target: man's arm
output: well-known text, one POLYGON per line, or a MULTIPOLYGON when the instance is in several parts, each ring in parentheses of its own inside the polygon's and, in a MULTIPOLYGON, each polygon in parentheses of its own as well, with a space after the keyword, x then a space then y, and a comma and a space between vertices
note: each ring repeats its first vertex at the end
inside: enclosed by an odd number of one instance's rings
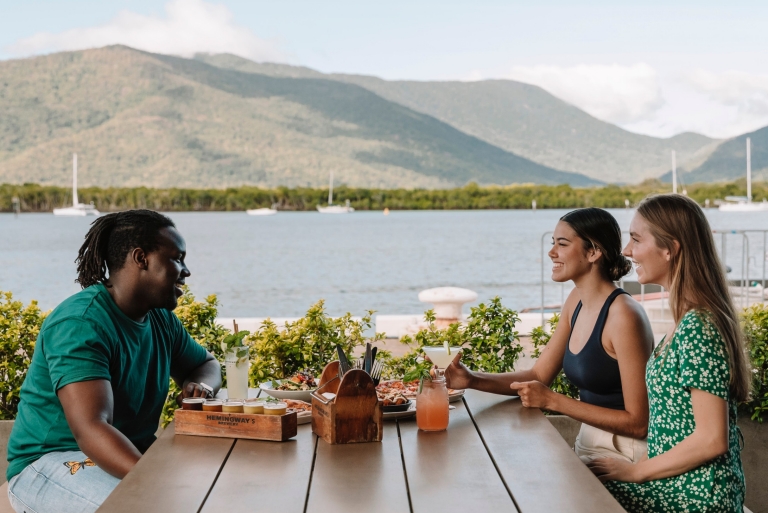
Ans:
POLYGON ((58 390, 57 394, 63 408, 67 422, 82 452, 104 471, 121 480, 133 467, 142 455, 128 438, 112 426, 114 401, 110 381, 101 379, 72 383, 67 385, 58 390))
POLYGON ((212 388, 214 397, 219 390, 222 382, 221 375, 221 365, 209 351, 207 358, 202 364, 186 373, 186 375, 180 376, 172 376, 175 382, 179 385, 182 390, 180 398, 193 397, 207 397, 207 391, 199 384, 204 383, 212 388))

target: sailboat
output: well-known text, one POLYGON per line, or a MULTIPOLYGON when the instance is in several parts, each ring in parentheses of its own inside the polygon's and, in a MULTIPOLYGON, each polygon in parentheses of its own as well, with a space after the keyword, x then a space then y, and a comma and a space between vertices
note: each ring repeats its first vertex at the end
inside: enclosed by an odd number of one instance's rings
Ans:
POLYGON ((726 196, 725 201, 719 205, 719 211, 736 212, 745 212, 768 211, 768 203, 765 199, 761 202, 757 203, 752 203, 751 184, 751 142, 749 137, 746 140, 747 166, 747 196, 726 196))
POLYGON ((273 208, 268 208, 264 207, 264 208, 251 209, 247 209, 246 212, 248 215, 255 216, 269 216, 277 214, 277 209, 273 208))
POLYGON ((277 207, 276 209, 277 204, 273 204, 270 208, 263 207, 265 208, 250 209, 246 210, 246 214, 253 216, 270 216, 278 213, 277 207))
POLYGON ((328 206, 324 207, 319 205, 316 207, 319 213, 326 214, 345 214, 353 212, 354 208, 350 206, 350 202, 348 199, 345 206, 337 205, 333 205, 333 172, 331 169, 330 176, 329 195, 328 202, 328 206))
POLYGON ((77 154, 73 154, 73 203, 72 207, 56 208, 52 211, 55 216, 86 216, 90 215, 97 216, 101 213, 95 208, 93 204, 83 204, 78 201, 77 188, 77 154))

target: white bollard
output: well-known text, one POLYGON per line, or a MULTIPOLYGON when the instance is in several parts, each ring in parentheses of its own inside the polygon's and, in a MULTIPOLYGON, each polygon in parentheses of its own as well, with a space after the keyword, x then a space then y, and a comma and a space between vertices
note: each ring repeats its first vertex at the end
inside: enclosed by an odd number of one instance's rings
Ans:
POLYGON ((462 304, 469 302, 474 301, 478 298, 478 294, 472 290, 455 287, 440 287, 421 291, 418 296, 420 301, 433 304, 436 318, 436 324, 438 328, 444 328, 451 324, 460 320, 462 313, 462 304))

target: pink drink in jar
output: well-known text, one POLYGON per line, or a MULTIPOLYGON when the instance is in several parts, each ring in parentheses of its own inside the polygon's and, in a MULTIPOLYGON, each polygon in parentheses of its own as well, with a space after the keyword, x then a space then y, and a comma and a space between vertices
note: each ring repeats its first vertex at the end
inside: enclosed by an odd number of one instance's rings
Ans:
POLYGON ((424 380, 421 391, 417 396, 416 416, 418 428, 424 431, 441 431, 447 429, 449 421, 449 408, 448 393, 444 377, 430 380, 424 380))

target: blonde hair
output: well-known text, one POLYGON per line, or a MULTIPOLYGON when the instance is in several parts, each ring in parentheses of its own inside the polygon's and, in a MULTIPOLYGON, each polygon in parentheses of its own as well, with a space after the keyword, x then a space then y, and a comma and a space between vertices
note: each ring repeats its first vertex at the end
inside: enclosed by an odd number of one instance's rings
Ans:
POLYGON ((696 202, 685 196, 674 194, 664 194, 645 198, 636 210, 648 223, 657 247, 671 251, 669 303, 676 323, 680 321, 687 311, 696 310, 707 316, 714 324, 725 343, 731 371, 730 386, 732 396, 739 402, 747 400, 750 394, 751 377, 741 329, 728 287, 723 265, 718 255, 710 226, 702 210, 696 202), (674 244, 675 240, 679 245, 679 251, 674 244))

